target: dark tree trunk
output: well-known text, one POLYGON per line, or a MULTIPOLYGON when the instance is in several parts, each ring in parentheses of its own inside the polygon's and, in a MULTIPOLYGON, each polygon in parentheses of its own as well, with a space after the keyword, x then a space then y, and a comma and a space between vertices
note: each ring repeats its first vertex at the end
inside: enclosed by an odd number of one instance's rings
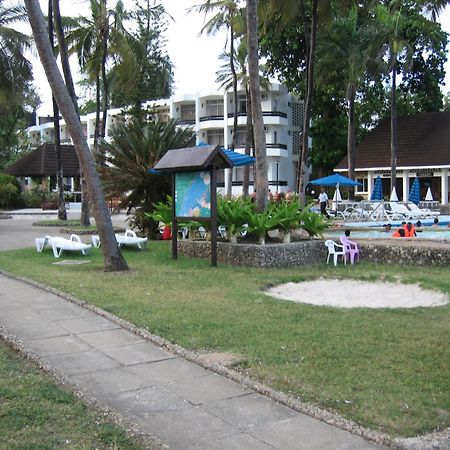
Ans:
POLYGON ((119 271, 128 270, 128 266, 121 253, 116 241, 112 224, 99 176, 96 170, 94 160, 87 144, 79 118, 57 66, 48 38, 45 22, 37 0, 25 0, 29 20, 33 33, 35 43, 48 80, 73 140, 80 164, 86 177, 86 180, 94 209, 94 214, 98 231, 102 242, 102 249, 104 257, 104 270, 109 271, 119 271))
MULTIPOLYGON (((58 220, 67 220, 67 213, 65 208, 64 193, 64 189, 63 168, 61 154, 61 147, 60 130, 59 111, 58 106, 54 97, 52 95, 53 113, 54 135, 54 139, 56 162, 56 173, 58 196, 58 220)), ((48 34, 51 47, 54 55, 55 53, 54 41, 53 10, 52 0, 48 0, 48 34)))
MULTIPOLYGON (((314 68, 318 20, 318 0, 312 0, 312 11, 310 37, 309 50, 309 55, 307 59, 307 70, 306 91, 304 109, 304 116, 302 142, 302 146, 299 160, 297 181, 298 179, 298 192, 300 205, 304 205, 306 198, 305 187, 306 189, 306 170, 308 163, 308 151, 309 129, 314 89, 314 68)), ((307 25, 305 22, 305 30, 307 25)))
MULTIPOLYGON (((348 127, 347 148, 348 170, 348 177, 355 180, 355 134, 354 113, 354 109, 355 99, 356 93, 355 88, 352 84, 348 89, 348 127)), ((354 201, 354 188, 352 185, 349 189, 349 198, 354 201)))
MULTIPOLYGON (((59 47, 60 58, 67 90, 71 98, 78 117, 79 115, 79 109, 69 62, 67 47, 65 40, 59 5, 59 0, 52 0, 53 8, 54 23, 59 47)), ((90 226, 90 210, 86 183, 82 171, 80 171, 81 201, 81 207, 80 222, 82 226, 90 226)))
POLYGON ((397 156, 397 106, 396 83, 397 68, 396 59, 396 55, 394 55, 393 60, 392 76, 391 93, 391 193, 396 185, 396 178, 397 156))
POLYGON ((267 162, 265 133, 261 103, 261 95, 259 73, 258 35, 257 16, 257 0, 247 0, 247 29, 248 51, 248 65, 249 79, 253 121, 255 144, 256 168, 256 177, 255 181, 256 193, 256 206, 258 211, 263 211, 267 208, 268 200, 268 185, 267 162))

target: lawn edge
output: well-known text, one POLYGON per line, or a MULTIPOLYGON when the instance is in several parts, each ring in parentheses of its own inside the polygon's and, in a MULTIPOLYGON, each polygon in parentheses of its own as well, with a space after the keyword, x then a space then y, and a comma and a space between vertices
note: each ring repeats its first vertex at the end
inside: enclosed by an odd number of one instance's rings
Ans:
MULTIPOLYGON (((351 433, 378 444, 398 450, 412 450, 441 449, 440 444, 450 440, 450 428, 441 431, 437 431, 414 437, 393 437, 389 434, 371 430, 343 417, 337 413, 331 412, 278 391, 217 363, 213 364, 201 359, 201 354, 187 349, 149 331, 72 295, 31 279, 0 269, 0 274, 58 296, 108 319, 131 332, 176 355, 194 363, 206 369, 223 376, 296 411, 322 421, 337 428, 351 433)), ((130 435, 135 438, 140 435, 145 435, 135 425, 128 422, 117 412, 107 408, 92 395, 81 392, 75 388, 71 382, 67 381, 62 373, 52 366, 42 361, 35 353, 25 351, 20 342, 15 339, 13 335, 6 335, 0 326, 0 338, 4 340, 15 349, 39 365, 41 369, 51 374, 64 386, 69 385, 76 396, 85 400, 88 405, 92 405, 96 409, 111 416, 116 423, 128 432, 129 425, 134 432, 130 435)), ((161 449, 166 448, 156 437, 149 435, 154 440, 153 444, 161 445, 161 449)))

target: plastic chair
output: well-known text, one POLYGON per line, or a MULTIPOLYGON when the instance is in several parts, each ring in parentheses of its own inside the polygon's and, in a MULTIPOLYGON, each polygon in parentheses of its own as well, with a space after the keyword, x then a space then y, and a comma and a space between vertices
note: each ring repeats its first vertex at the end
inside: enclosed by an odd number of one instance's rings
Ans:
POLYGON ((356 243, 348 239, 348 237, 344 235, 342 235, 341 237, 340 235, 340 240, 343 245, 345 253, 345 254, 350 256, 350 260, 351 264, 354 264, 355 260, 355 259, 359 258, 359 251, 358 247, 356 243))
POLYGON ((328 263, 332 254, 333 258, 334 266, 337 266, 338 258, 341 255, 345 265, 346 265, 346 254, 344 248, 344 246, 336 243, 332 240, 326 240, 324 245, 328 248, 327 265, 328 263))

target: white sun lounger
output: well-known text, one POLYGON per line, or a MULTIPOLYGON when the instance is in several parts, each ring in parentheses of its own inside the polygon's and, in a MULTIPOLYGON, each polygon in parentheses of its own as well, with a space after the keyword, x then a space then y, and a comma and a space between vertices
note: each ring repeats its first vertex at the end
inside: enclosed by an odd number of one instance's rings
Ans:
MULTIPOLYGON (((124 234, 115 234, 116 240, 119 247, 126 245, 135 245, 140 249, 144 249, 148 241, 149 240, 145 237, 146 238, 138 237, 133 230, 126 230, 124 234)), ((101 245, 100 237, 97 235, 93 235, 92 240, 94 247, 100 247, 101 245)))
POLYGON ((83 255, 87 254, 91 248, 91 245, 82 243, 80 238, 78 235, 72 234, 69 239, 61 237, 52 237, 47 235, 43 238, 36 238, 35 240, 36 248, 38 252, 42 252, 45 246, 47 245, 52 247, 53 253, 56 258, 59 258, 63 250, 70 251, 81 251, 83 255))

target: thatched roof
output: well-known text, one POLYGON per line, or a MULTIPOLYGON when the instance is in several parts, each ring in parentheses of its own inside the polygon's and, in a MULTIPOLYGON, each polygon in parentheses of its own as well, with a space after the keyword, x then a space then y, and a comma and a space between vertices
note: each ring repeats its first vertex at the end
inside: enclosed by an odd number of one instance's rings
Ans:
MULTIPOLYGON (((5 169, 6 173, 19 177, 32 176, 56 176, 56 153, 54 144, 45 143, 37 148, 33 151, 5 169)), ((64 177, 80 176, 80 168, 78 158, 76 154, 74 146, 70 145, 61 145, 61 154, 64 177)))
MULTIPOLYGON (((450 111, 436 112, 422 113, 412 116, 398 116, 398 132, 397 167, 419 167, 450 166, 450 111)), ((362 139, 361 143, 356 147, 355 169, 390 168, 390 117, 381 121, 378 126, 362 139)), ((347 156, 341 160, 335 169, 347 169, 347 156)))

